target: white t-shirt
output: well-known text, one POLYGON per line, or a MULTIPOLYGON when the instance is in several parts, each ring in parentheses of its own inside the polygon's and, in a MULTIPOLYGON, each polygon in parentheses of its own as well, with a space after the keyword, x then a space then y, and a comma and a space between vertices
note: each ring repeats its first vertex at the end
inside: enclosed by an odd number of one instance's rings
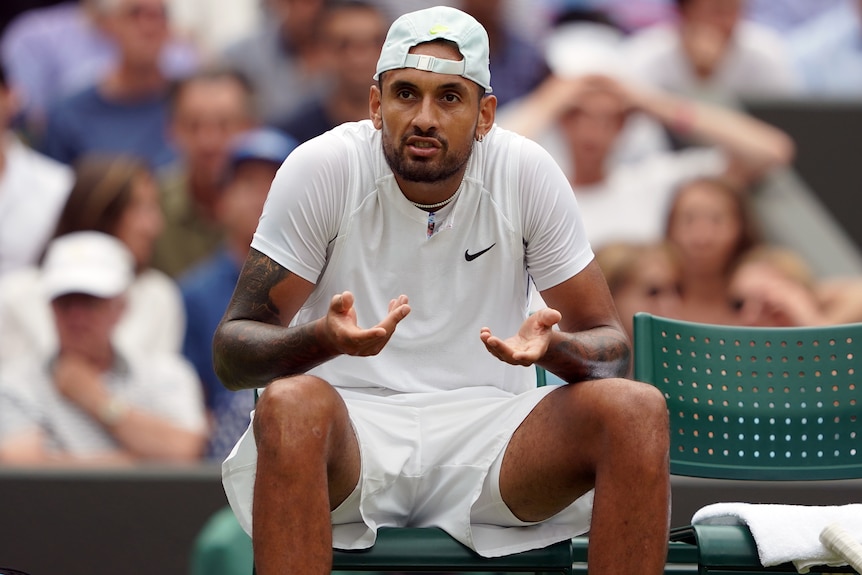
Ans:
POLYGON ((692 148, 681 151, 658 153, 638 161, 616 165, 604 181, 593 186, 576 186, 574 190, 591 245, 597 248, 612 241, 652 242, 662 239, 670 203, 679 185, 691 179, 720 176, 726 168, 726 158, 720 150, 709 148, 692 148))
POLYGON ((648 28, 632 36, 624 45, 624 54, 632 72, 643 82, 672 92, 698 97, 725 99, 731 97, 760 96, 788 96, 798 92, 800 85, 788 49, 777 35, 770 30, 754 23, 742 21, 737 24, 730 42, 727 52, 711 77, 704 82, 695 75, 682 46, 678 27, 673 24, 663 24, 648 28))
MULTIPOLYGON (((52 380, 50 361, 36 363, 24 360, 0 371, 0 438, 7 438, 38 427, 45 433, 49 450, 73 455, 88 456, 118 449, 119 443, 95 420, 61 394, 52 380)), ((206 431, 206 420, 201 389, 194 368, 179 355, 154 353, 145 355, 118 355, 114 368, 103 376, 103 381, 112 394, 136 408, 166 420, 177 426, 190 431, 206 431)))
POLYGON ((428 213, 412 205, 402 194, 383 155, 380 132, 368 121, 346 124, 300 146, 286 160, 275 179, 251 246, 317 286, 293 321, 298 325, 325 316, 332 296, 348 289, 354 294, 358 325, 367 328, 386 316, 389 300, 405 293, 412 308, 381 353, 372 357, 339 356, 310 371, 339 387, 382 388, 393 391, 420 392, 489 384, 515 393, 535 387, 534 369, 507 365, 489 354, 479 338, 480 328, 487 325, 496 334, 506 338, 516 333, 528 312, 530 276, 541 291, 573 277, 593 259, 577 205, 565 175, 540 145, 495 126, 481 143, 475 144, 461 189, 439 232, 428 238, 428 213))
POLYGON ((22 267, 35 265, 52 233, 72 187, 74 176, 70 168, 24 145, 13 135, 0 136, 0 145, 5 146, 5 163, 0 173, 0 277, 22 267))

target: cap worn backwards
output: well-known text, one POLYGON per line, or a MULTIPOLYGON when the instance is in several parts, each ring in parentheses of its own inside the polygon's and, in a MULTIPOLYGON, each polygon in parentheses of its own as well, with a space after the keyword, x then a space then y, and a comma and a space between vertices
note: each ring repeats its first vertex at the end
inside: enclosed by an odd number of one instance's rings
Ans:
POLYGON ((489 42, 487 33, 480 23, 471 16, 454 8, 443 6, 437 6, 403 15, 394 21, 390 28, 383 46, 374 77, 377 81, 383 72, 396 69, 411 68, 445 74, 459 75, 480 85, 487 93, 491 93, 489 61, 489 42), (410 50, 416 45, 441 39, 455 42, 462 56, 462 60, 458 61, 438 58, 426 55, 410 54, 410 50))

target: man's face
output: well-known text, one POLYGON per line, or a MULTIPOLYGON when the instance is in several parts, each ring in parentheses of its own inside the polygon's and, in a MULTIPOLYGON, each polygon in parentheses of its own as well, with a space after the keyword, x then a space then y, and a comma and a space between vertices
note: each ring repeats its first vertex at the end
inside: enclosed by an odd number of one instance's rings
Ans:
POLYGON ((213 184, 220 178, 227 161, 230 141, 237 134, 251 126, 252 122, 249 111, 249 95, 238 82, 226 77, 193 81, 183 88, 176 101, 171 127, 172 135, 188 166, 198 176, 208 177, 213 184))
POLYGON ((106 31, 116 42, 124 58, 133 64, 142 65, 151 65, 158 62, 162 50, 169 36, 169 26, 167 8, 164 0, 114 0, 102 15, 101 21, 106 31))
POLYGON ((332 70, 339 82, 339 89, 347 89, 363 98, 367 97, 369 87, 376 68, 376 63, 386 35, 386 24, 381 14, 374 9, 346 7, 336 9, 327 17, 322 30, 322 36, 328 68, 332 70))
POLYGON ((584 161, 603 164, 611 152, 625 123, 626 112, 619 98, 609 92, 596 91, 585 95, 577 108, 570 111, 562 117, 561 123, 564 134, 575 157, 584 161))
POLYGON ((315 21, 319 16, 323 8, 324 0, 267 0, 266 4, 271 13, 283 27, 288 35, 307 35, 314 27, 315 21))
POLYGON ((105 349, 110 346, 111 333, 123 313, 123 297, 101 298, 90 295, 73 293, 60 296, 51 301, 61 349, 68 351, 92 352, 94 350, 105 349))
POLYGON ((744 6, 742 0, 690 0, 681 12, 684 23, 701 26, 707 26, 718 31, 726 38, 730 36, 742 16, 744 6))
MULTIPOLYGON (((460 76, 406 68, 388 71, 383 75, 381 89, 372 86, 371 103, 371 115, 376 127, 382 129, 383 151, 389 165, 399 180, 411 182, 433 183, 461 177, 468 161, 478 129, 484 134, 493 122, 496 101, 492 96, 480 99, 480 89, 475 83, 460 76)), ((453 45, 441 41, 417 45, 410 52, 452 60, 462 60, 461 55, 453 45)))
POLYGON ((268 161, 260 160, 247 160, 242 162, 234 168, 233 173, 219 201, 218 210, 219 220, 229 236, 244 244, 249 244, 255 231, 272 182, 280 165, 268 161))

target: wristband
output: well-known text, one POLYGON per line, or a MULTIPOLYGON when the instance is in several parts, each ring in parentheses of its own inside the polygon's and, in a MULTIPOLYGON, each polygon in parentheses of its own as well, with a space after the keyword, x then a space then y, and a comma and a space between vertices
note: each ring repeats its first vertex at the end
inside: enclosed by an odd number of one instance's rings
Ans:
POLYGON ((674 109, 672 125, 672 129, 676 132, 682 135, 687 135, 693 130, 696 115, 694 106, 686 102, 677 105, 674 109))
POLYGON ((102 406, 98 413, 98 418, 101 423, 106 426, 115 426, 129 410, 129 405, 123 400, 115 396, 102 406))

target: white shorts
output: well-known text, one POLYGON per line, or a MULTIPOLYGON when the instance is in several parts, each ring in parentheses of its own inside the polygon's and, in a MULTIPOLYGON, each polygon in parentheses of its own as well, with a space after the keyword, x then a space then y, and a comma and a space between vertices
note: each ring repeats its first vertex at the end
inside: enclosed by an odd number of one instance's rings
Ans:
MULTIPOLYGON (((430 393, 377 395, 363 390, 338 389, 346 404, 360 445, 362 472, 358 488, 332 513, 333 546, 340 549, 358 549, 373 546, 378 527, 403 526, 437 526, 483 556, 499 556, 541 547, 585 533, 589 529, 593 496, 591 491, 548 520, 530 524, 518 520, 504 503, 499 491, 499 471, 504 451, 513 433, 539 401, 556 388, 550 385, 516 395, 489 386, 430 393)), ((223 480, 227 497, 243 528, 251 534, 251 509, 256 458, 253 435, 247 430, 223 465, 223 480)))

